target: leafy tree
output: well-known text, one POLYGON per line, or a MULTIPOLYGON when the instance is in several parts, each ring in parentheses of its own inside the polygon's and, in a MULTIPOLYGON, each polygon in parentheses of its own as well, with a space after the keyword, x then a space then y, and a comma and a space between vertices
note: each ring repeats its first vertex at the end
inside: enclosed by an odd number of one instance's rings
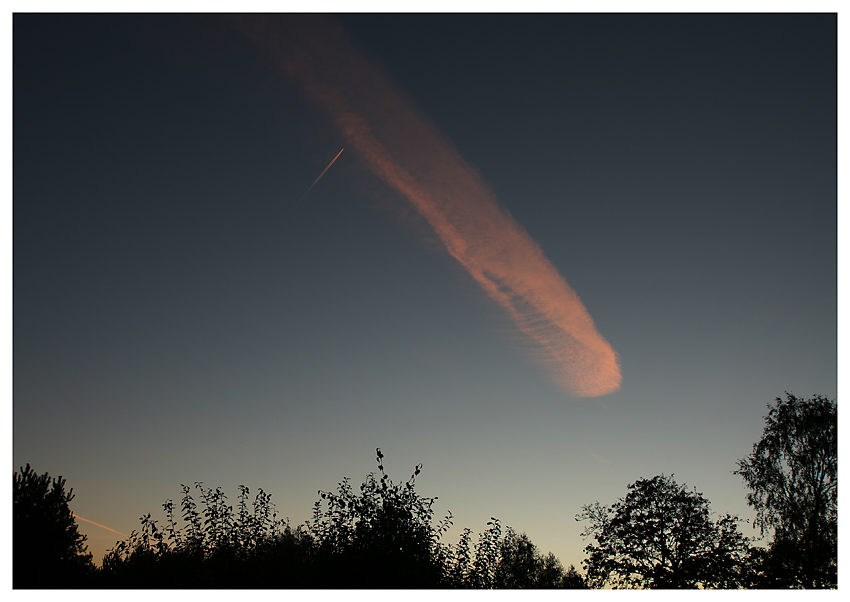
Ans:
POLYGON ((29 588, 78 587, 84 585, 86 576, 93 570, 91 554, 87 553, 85 544, 86 536, 80 533, 68 504, 74 498, 73 489, 64 492, 65 480, 61 477, 51 479, 47 473, 38 476, 28 464, 19 473, 15 472, 13 478, 13 587, 18 588, 29 588))
POLYGON ((106 587, 154 588, 264 587, 309 587, 315 585, 310 558, 313 542, 306 532, 279 518, 269 495, 259 488, 249 511, 249 489, 241 485, 237 513, 227 502, 227 498, 220 488, 213 490, 198 482, 194 486, 200 492, 201 506, 196 503, 188 486, 183 485, 183 496, 180 507, 184 526, 178 526, 173 500, 167 500, 163 505, 166 515, 165 526, 159 526, 149 513, 141 518, 141 530, 132 532, 127 540, 120 542, 104 557, 99 583, 106 587))
POLYGON ((584 562, 589 584, 593 587, 601 587, 607 584, 620 588, 732 588, 741 586, 741 572, 748 550, 748 541, 737 529, 739 519, 727 514, 714 521, 710 519, 709 501, 701 494, 676 483, 673 477, 657 476, 651 479, 642 479, 628 486, 629 493, 609 508, 598 503, 584 506, 575 519, 590 521, 581 536, 593 536, 596 542, 584 548, 589 557, 584 562))
POLYGON ((773 537, 759 568, 762 587, 828 588, 837 586, 837 409, 836 401, 817 395, 808 400, 786 393, 786 399, 776 398, 776 406, 770 405, 762 438, 754 446, 751 454, 738 462, 738 473, 752 491, 747 496, 748 504, 756 510, 755 526, 760 528, 762 534, 773 528, 773 537))
POLYGON ((474 559, 471 565, 471 570, 467 576, 465 585, 468 587, 490 589, 498 586, 497 576, 498 566, 501 555, 501 523, 497 518, 491 517, 487 524, 488 528, 479 534, 479 538, 474 550, 474 559))
MULTIPOLYGON (((585 578, 577 571, 572 563, 560 579, 561 587, 571 589, 589 589, 589 586, 585 578)), ((560 566, 560 561, 550 552, 544 559, 545 563, 544 568, 545 573, 550 565, 560 566)))
POLYGON ((517 534, 512 528, 508 528, 507 532, 499 546, 500 558, 495 573, 497 587, 508 588, 528 588, 533 587, 536 581, 539 566, 541 559, 536 547, 525 533, 517 534))
POLYGON ((543 556, 525 533, 519 534, 511 527, 507 527, 503 536, 500 520, 491 517, 486 530, 479 534, 478 542, 470 552, 470 529, 465 529, 458 544, 452 550, 447 563, 445 585, 453 587, 494 589, 499 588, 563 588, 586 589, 585 579, 571 566, 566 572, 558 559, 551 553, 543 556))
POLYGON ((372 472, 360 487, 359 495, 353 491, 347 478, 340 483, 336 493, 319 491, 321 499, 315 503, 313 520, 307 525, 317 544, 320 562, 331 569, 324 587, 412 588, 437 587, 442 581, 447 550, 439 540, 451 524, 451 513, 436 525, 432 524, 434 498, 421 497, 415 490, 415 479, 422 469, 419 464, 408 482, 393 484, 384 470, 382 451, 376 449, 380 479, 372 472))
POLYGON ((500 560, 495 572, 495 588, 586 588, 584 581, 571 564, 569 573, 565 571, 559 560, 551 552, 545 556, 541 554, 525 533, 519 534, 509 527, 504 538, 500 543, 500 560))

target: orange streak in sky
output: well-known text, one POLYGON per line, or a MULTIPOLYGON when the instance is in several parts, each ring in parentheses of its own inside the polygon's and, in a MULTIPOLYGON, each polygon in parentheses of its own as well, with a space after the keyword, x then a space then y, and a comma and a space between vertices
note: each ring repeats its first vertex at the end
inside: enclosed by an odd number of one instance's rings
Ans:
POLYGON ((344 146, 320 174, 303 195, 300 200, 303 200, 310 191, 318 182, 333 164, 342 153, 344 150, 344 146))
POLYGON ((84 521, 112 532, 125 537, 130 537, 127 535, 119 532, 115 530, 87 519, 81 517, 77 515, 72 513, 72 514, 76 519, 84 521))
POLYGON ((537 345, 556 382, 573 395, 589 398, 608 394, 620 389, 621 377, 618 355, 600 333, 579 297, 544 254, 541 248, 500 204, 474 167, 468 164, 452 144, 391 81, 382 68, 368 61, 356 51, 337 22, 323 18, 298 16, 295 20, 245 17, 240 20, 242 29, 270 54, 284 73, 298 81, 317 103, 329 112, 346 140, 369 169, 408 200, 428 222, 451 255, 466 269, 484 291, 505 310, 522 333, 537 345))

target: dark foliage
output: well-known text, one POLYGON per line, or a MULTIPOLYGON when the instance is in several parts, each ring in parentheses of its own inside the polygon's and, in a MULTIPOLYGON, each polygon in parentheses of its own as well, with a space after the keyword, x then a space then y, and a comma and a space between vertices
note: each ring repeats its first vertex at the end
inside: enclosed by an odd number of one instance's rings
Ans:
POLYGON ((417 588, 438 587, 443 581, 443 572, 446 550, 440 543, 441 536, 451 525, 451 514, 436 525, 432 524, 434 498, 421 497, 415 491, 415 479, 422 469, 419 464, 408 482, 393 484, 384 470, 382 452, 378 448, 377 459, 380 479, 373 472, 360 487, 360 494, 355 493, 346 478, 339 484, 337 493, 319 491, 321 499, 315 503, 313 520, 308 523, 308 529, 316 544, 317 560, 325 569, 324 587, 365 588, 417 588))
POLYGON ((584 506, 576 519, 590 521, 582 536, 593 536, 596 542, 585 547, 588 557, 584 562, 591 587, 612 586, 616 588, 738 588, 746 585, 743 574, 749 547, 747 539, 738 530, 738 518, 728 515, 721 516, 717 521, 711 521, 708 500, 701 494, 676 483, 672 477, 657 476, 651 479, 640 480, 628 486, 629 493, 609 508, 598 503, 584 506))
POLYGON ((473 544, 472 530, 466 528, 454 546, 441 541, 452 524, 451 512, 435 525, 433 505, 437 498, 422 497, 414 490, 421 464, 407 481, 394 484, 384 470, 382 452, 377 450, 378 473, 370 473, 357 493, 345 477, 334 492, 320 491, 311 520, 296 527, 279 517, 269 495, 260 489, 251 502, 248 487, 240 486, 235 512, 222 491, 195 483, 199 504, 185 484, 179 509, 171 499, 164 504, 165 520, 162 525, 149 514, 141 517, 141 527, 104 556, 102 569, 95 568, 68 505, 74 494, 64 492, 65 479, 35 474, 29 466, 14 474, 13 571, 15 588, 95 587, 116 588, 486 588, 582 588, 612 586, 616 588, 835 588, 837 584, 837 411, 835 402, 819 396, 804 400, 789 394, 768 412, 763 436, 736 471, 752 490, 746 500, 757 511, 756 526, 773 535, 766 547, 753 547, 738 530, 739 518, 727 514, 712 520, 707 498, 663 475, 629 484, 629 493, 608 508, 597 503, 583 506, 576 519, 589 521, 582 535, 596 540, 586 547, 585 577, 571 565, 566 571, 554 554, 542 555, 528 537, 492 518, 473 544))
POLYGON ((201 505, 196 504, 189 487, 184 485, 180 511, 183 526, 179 526, 173 501, 162 504, 167 518, 162 526, 148 514, 141 518, 142 527, 105 556, 98 582, 101 586, 115 588, 452 588, 587 587, 572 565, 567 572, 553 554, 542 556, 525 534, 519 535, 509 528, 503 536, 499 520, 492 519, 473 547, 469 528, 464 530, 457 545, 446 545, 440 540, 451 525, 451 513, 435 525, 432 506, 437 498, 421 497, 415 490, 415 480, 422 468, 418 465, 410 479, 395 485, 384 470, 381 450, 377 450, 378 473, 369 474, 357 493, 345 477, 334 492, 319 492, 312 519, 298 528, 278 518, 268 494, 260 490, 249 509, 248 489, 241 486, 236 512, 220 489, 207 489, 197 482, 201 505))
POLYGON ((204 488, 198 481, 195 486, 203 507, 199 509, 188 486, 184 485, 180 510, 185 526, 179 527, 174 504, 170 499, 162 505, 166 515, 165 525, 161 526, 149 514, 141 518, 141 532, 133 531, 127 541, 119 542, 104 558, 100 582, 103 587, 154 588, 270 588, 309 587, 314 585, 311 558, 313 543, 309 535, 301 528, 292 528, 288 521, 278 517, 269 495, 260 488, 249 508, 249 488, 241 486, 235 514, 221 489, 204 488))
POLYGON ((761 587, 784 588, 837 588, 837 407, 835 401, 819 396, 804 400, 786 392, 786 399, 776 398, 776 406, 770 406, 762 439, 754 445, 752 454, 741 460, 735 473, 741 475, 751 491, 746 500, 757 512, 756 524, 763 532, 773 529, 773 537, 766 551, 760 553, 756 565, 757 585, 761 587))
POLYGON ((571 565, 569 571, 565 571, 559 560, 552 553, 542 556, 526 534, 518 534, 508 526, 503 536, 500 520, 491 517, 486 530, 479 534, 478 542, 470 549, 471 532, 468 528, 464 530, 458 543, 452 547, 447 557, 445 586, 463 588, 483 588, 487 589, 502 588, 586 588, 584 580, 571 565))
POLYGON ((28 464, 19 473, 15 471, 13 479, 13 588, 68 588, 85 586, 93 568, 91 554, 86 553, 85 536, 80 534, 68 504, 74 497, 73 490, 64 491, 65 480, 61 477, 51 479, 47 473, 38 476, 28 464))
POLYGON ((559 560, 551 553, 543 556, 525 533, 519 534, 509 527, 499 546, 500 553, 495 572, 494 586, 498 588, 560 588, 583 589, 588 588, 584 580, 571 564, 569 571, 565 571, 559 560))

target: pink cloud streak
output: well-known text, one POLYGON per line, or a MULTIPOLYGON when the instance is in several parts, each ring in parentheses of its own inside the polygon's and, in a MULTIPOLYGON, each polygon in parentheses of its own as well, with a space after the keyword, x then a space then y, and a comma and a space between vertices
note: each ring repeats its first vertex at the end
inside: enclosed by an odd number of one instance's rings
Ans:
POLYGON ((599 332, 581 300, 536 243, 499 202, 473 166, 467 163, 449 140, 402 93, 380 67, 362 56, 347 39, 337 22, 321 18, 298 17, 296 21, 248 17, 241 20, 242 29, 272 57, 283 72, 300 83, 308 94, 331 115, 346 141, 362 162, 388 185, 408 200, 432 227, 450 255, 459 262, 487 294, 503 308, 517 326, 540 349, 539 358, 551 372, 555 381, 569 393, 583 398, 609 394, 621 388, 621 373, 617 353, 599 332))

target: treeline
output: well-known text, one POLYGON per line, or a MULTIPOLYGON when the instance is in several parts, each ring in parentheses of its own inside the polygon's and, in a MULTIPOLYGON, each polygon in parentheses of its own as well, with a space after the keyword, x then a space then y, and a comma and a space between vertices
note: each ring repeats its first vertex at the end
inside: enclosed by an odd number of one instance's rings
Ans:
MULTIPOLYGON (((165 521, 155 520, 150 513, 141 518, 141 527, 107 553, 100 568, 93 565, 67 506, 74 494, 50 495, 48 474, 37 476, 28 465, 15 478, 15 587, 174 588, 584 588, 584 578, 571 566, 566 570, 553 554, 542 555, 525 533, 518 533, 493 518, 473 542, 472 530, 466 528, 454 546, 440 541, 452 524, 451 513, 435 524, 432 507, 436 498, 422 497, 414 490, 421 464, 407 481, 394 483, 384 471, 382 451, 377 450, 378 474, 371 473, 356 492, 346 477, 334 492, 321 492, 311 519, 296 527, 278 515, 269 495, 261 489, 251 498, 249 489, 241 485, 234 509, 224 492, 196 482, 193 489, 185 485, 179 507, 171 499, 164 503, 165 521), (23 538, 24 523, 19 520, 18 506, 25 503, 18 491, 37 489, 28 501, 46 492, 40 513, 46 525, 60 515, 64 517, 51 534, 43 531, 38 539, 23 538), (65 549, 62 556, 44 546, 46 541, 65 541, 65 549)), ((52 490, 61 492, 64 482, 61 478, 52 482, 52 490)))
POLYGON ((835 402, 819 396, 806 400, 789 395, 770 409, 762 439, 736 469, 751 490, 746 500, 757 511, 756 524, 768 545, 757 546, 739 531, 740 518, 727 514, 713 519, 707 498, 664 475, 631 483, 625 496, 612 505, 586 504, 575 518, 586 522, 585 574, 563 566, 553 554, 542 554, 529 538, 493 518, 476 537, 467 527, 455 544, 442 541, 453 520, 451 514, 437 521, 432 508, 436 498, 421 497, 414 488, 421 464, 407 481, 394 483, 384 471, 382 452, 377 450, 378 472, 370 474, 356 492, 346 477, 333 492, 320 492, 311 519, 296 527, 278 515, 269 495, 260 489, 252 498, 247 487, 241 486, 234 507, 221 489, 184 486, 179 506, 169 499, 163 506, 165 520, 142 516, 140 528, 106 554, 101 567, 95 567, 68 506, 74 492, 64 493, 64 480, 36 474, 29 465, 14 474, 13 586, 17 588, 371 588, 833 588, 837 586, 837 412, 835 402))

